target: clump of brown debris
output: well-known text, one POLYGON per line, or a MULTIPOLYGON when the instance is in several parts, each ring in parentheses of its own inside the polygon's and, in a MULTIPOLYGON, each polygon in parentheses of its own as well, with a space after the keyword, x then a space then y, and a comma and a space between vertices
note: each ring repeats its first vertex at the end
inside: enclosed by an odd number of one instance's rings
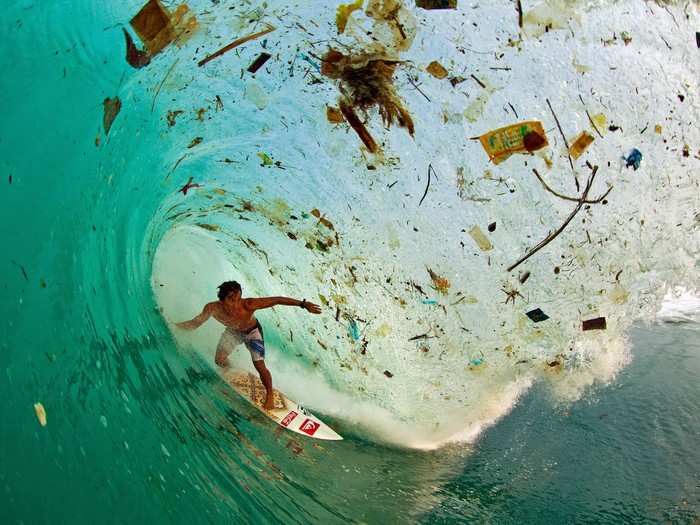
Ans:
POLYGON ((395 123, 407 129, 412 136, 415 130, 413 121, 394 85, 394 74, 399 61, 386 60, 364 55, 346 55, 334 49, 330 49, 323 57, 322 74, 329 78, 339 80, 341 93, 340 108, 349 124, 353 127, 370 151, 375 152, 378 148, 355 112, 356 108, 366 114, 369 109, 376 105, 384 123, 388 127, 395 123))

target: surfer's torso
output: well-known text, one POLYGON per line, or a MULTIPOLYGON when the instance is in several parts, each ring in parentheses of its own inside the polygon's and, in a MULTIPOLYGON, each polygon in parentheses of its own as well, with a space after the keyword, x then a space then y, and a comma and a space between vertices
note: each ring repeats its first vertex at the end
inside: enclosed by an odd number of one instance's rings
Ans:
POLYGON ((219 301, 212 303, 214 307, 212 315, 215 319, 227 327, 232 328, 240 332, 246 333, 258 326, 258 322, 253 315, 253 311, 245 308, 245 300, 241 300, 237 306, 228 306, 223 304, 219 301))

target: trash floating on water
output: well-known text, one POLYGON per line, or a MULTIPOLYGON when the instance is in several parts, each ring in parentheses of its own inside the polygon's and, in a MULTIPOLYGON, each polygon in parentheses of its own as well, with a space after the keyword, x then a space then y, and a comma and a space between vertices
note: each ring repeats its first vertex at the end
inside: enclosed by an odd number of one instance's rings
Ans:
POLYGON ((34 403, 34 408, 36 416, 41 426, 44 427, 47 425, 47 418, 45 408, 41 402, 34 403))
POLYGON ((112 124, 116 117, 119 113, 121 109, 121 101, 117 95, 113 98, 106 97, 103 102, 104 113, 103 118, 103 124, 105 132, 105 135, 108 135, 111 128, 112 124))
POLYGON ((625 158, 627 168, 632 167, 636 171, 640 166, 642 158, 642 153, 638 149, 634 148, 630 154, 625 158))
POLYGON ((405 127, 412 137, 414 133, 414 123, 397 92, 393 82, 393 77, 398 61, 378 59, 362 55, 346 55, 332 48, 324 54, 321 72, 326 77, 340 81, 340 90, 343 94, 339 103, 340 109, 348 123, 352 126, 370 152, 375 153, 379 149, 355 111, 356 108, 365 112, 376 105, 386 127, 390 127, 395 121, 401 127, 405 127))
POLYGON ((532 320, 532 321, 536 323, 544 321, 550 318, 549 317, 549 316, 544 313, 540 308, 536 308, 536 309, 530 311, 525 314, 532 320))
POLYGON ((152 56, 159 52, 175 38, 174 33, 169 14, 159 0, 149 0, 131 20, 130 24, 146 47, 148 53, 152 56))
POLYGON ((594 136, 586 131, 582 131, 570 146, 569 151, 570 154, 573 159, 577 159, 581 156, 594 140, 594 136))
POLYGON ((351 3, 345 4, 341 4, 337 7, 336 14, 336 24, 338 31, 340 34, 344 33, 347 23, 349 17, 353 12, 362 8, 364 0, 357 0, 351 3))
POLYGON ((531 153, 547 146, 548 144, 545 132, 541 122, 537 121, 528 121, 515 124, 490 131, 478 138, 493 164, 498 164, 506 160, 514 153, 531 153))
POLYGON ((263 152, 258 152, 257 155, 260 158, 261 162, 261 166, 270 166, 274 165, 274 160, 267 153, 263 152))
POLYGON ((195 137, 186 148, 190 149, 198 145, 203 141, 203 137, 195 137))
POLYGON ((189 11, 187 4, 180 4, 172 14, 163 6, 159 0, 149 0, 130 21, 131 26, 145 46, 145 50, 139 50, 134 43, 128 32, 124 29, 127 48, 127 61, 132 67, 139 68, 149 64, 152 57, 159 53, 166 47, 178 39, 182 39, 190 35, 197 25, 196 16, 185 17, 189 11))
POLYGON ((482 251, 489 251, 493 249, 493 245, 492 244, 479 227, 475 224, 468 232, 469 234, 477 244, 482 251))
POLYGON ((359 328, 355 320, 350 318, 348 328, 348 333, 352 340, 354 341, 358 341, 360 337, 360 333, 359 328))
POLYGON ((270 54, 263 51, 249 67, 248 67, 247 71, 254 74, 271 58, 270 54))
POLYGON ((605 317, 592 318, 594 319, 584 320, 582 323, 582 331, 595 330, 604 330, 607 328, 606 321, 605 317))
POLYGON ((183 193, 183 195, 187 195, 187 192, 189 189, 201 187, 201 185, 194 183, 192 183, 193 179, 193 177, 189 177, 189 179, 187 183, 177 191, 183 193))
POLYGON ((423 9, 429 10, 452 9, 457 9, 457 0, 416 0, 416 6, 423 9))
POLYGON ((338 108, 331 106, 326 106, 326 116, 328 121, 335 124, 339 124, 344 122, 345 120, 342 113, 338 108))
POLYGON ((449 73, 438 61, 433 61, 426 67, 426 71, 436 78, 443 79, 447 77, 449 73))
POLYGON ((166 119, 169 127, 173 127, 176 123, 177 116, 184 113, 184 111, 182 110, 176 110, 172 111, 168 111, 166 119))
POLYGON ((267 29, 237 39, 215 52, 206 57, 198 62, 198 66, 202 67, 210 61, 222 55, 235 48, 252 40, 259 38, 277 29, 273 26, 269 25, 267 29))
POLYGON ((386 370, 383 372, 386 377, 391 378, 393 377, 393 375, 390 371, 386 370))
POLYGON ((434 289, 445 296, 448 293, 450 285, 449 281, 445 278, 440 276, 434 272, 430 268, 426 268, 432 280, 434 289))
POLYGON ((126 60, 128 64, 135 68, 139 68, 144 67, 150 63, 151 58, 147 51, 140 50, 137 48, 131 36, 124 27, 123 29, 122 27, 126 43, 126 60))

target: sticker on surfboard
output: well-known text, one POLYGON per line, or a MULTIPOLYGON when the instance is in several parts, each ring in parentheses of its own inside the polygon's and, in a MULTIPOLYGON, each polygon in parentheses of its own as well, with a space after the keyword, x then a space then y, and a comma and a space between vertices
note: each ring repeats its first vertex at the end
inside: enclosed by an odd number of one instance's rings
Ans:
POLYGON ((299 434, 321 440, 342 440, 343 438, 327 425, 303 407, 287 397, 281 392, 274 390, 274 409, 268 411, 262 408, 265 398, 266 392, 260 378, 246 371, 230 369, 223 374, 229 385, 238 393, 269 418, 282 427, 299 434))

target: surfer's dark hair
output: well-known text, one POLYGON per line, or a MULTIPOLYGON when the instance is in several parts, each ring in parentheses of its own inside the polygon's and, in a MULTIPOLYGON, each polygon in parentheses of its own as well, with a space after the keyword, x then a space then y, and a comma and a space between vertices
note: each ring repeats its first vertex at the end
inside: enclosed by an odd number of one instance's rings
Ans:
POLYGON ((227 281, 223 283, 218 287, 218 298, 223 301, 226 297, 232 293, 236 292, 240 292, 242 289, 240 284, 236 281, 227 281))

